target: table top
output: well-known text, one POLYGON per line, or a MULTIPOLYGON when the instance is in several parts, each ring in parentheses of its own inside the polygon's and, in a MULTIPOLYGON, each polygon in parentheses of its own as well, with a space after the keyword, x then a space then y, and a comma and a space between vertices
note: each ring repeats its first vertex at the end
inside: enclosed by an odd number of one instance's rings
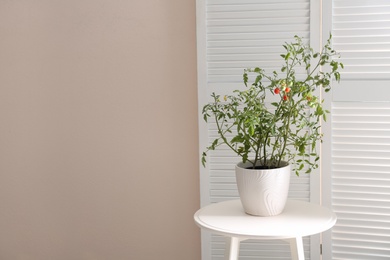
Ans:
POLYGON ((280 239, 307 236, 323 232, 333 227, 337 219, 336 215, 330 210, 317 204, 295 200, 287 200, 286 206, 284 210, 280 215, 269 217, 252 216, 245 213, 240 200, 230 200, 205 206, 197 211, 194 216, 195 222, 202 228, 221 235, 238 237, 248 239, 252 238, 257 239, 280 239))

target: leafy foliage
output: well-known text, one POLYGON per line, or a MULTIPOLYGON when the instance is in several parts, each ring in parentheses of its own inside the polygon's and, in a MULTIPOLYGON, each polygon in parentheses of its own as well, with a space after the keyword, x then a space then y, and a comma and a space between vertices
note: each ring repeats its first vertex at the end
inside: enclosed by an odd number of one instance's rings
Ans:
POLYGON ((213 102, 204 106, 202 111, 203 117, 206 122, 212 117, 216 123, 219 136, 205 150, 202 155, 202 162, 205 167, 207 154, 211 150, 215 150, 218 146, 225 144, 241 158, 243 162, 249 161, 255 167, 259 165, 264 168, 278 168, 283 160, 292 163, 296 174, 299 175, 303 170, 307 173, 318 167, 319 156, 316 150, 316 143, 322 139, 320 128, 321 119, 326 120, 326 116, 329 112, 322 107, 323 102, 318 95, 316 90, 321 86, 327 93, 331 88, 331 81, 333 77, 339 82, 340 78, 339 68, 343 68, 343 64, 332 59, 333 56, 338 55, 331 47, 331 35, 321 52, 314 52, 312 48, 304 44, 302 38, 295 36, 295 42, 283 44, 286 53, 280 55, 284 61, 279 73, 274 71, 271 76, 267 75, 264 70, 258 67, 244 70, 243 81, 246 87, 244 91, 237 90, 231 95, 222 97, 214 93, 212 94, 213 102), (303 79, 298 79, 295 71, 298 66, 307 69, 307 76, 303 79), (267 105, 266 101, 267 95, 275 95, 277 101, 267 105), (254 77, 253 83, 248 82, 254 77))

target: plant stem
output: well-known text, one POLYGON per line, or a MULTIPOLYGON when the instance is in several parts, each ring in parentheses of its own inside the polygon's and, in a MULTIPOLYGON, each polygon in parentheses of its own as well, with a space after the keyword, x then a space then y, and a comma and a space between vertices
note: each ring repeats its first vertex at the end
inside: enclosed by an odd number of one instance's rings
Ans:
POLYGON ((282 157, 287 146, 288 133, 290 132, 290 126, 291 112, 292 108, 290 107, 288 112, 287 119, 287 124, 285 126, 285 133, 283 137, 283 145, 278 162, 277 166, 281 166, 280 165, 282 158, 282 157))
POLYGON ((279 142, 280 137, 278 136, 274 138, 276 138, 276 139, 274 143, 273 148, 271 155, 271 158, 274 158, 274 154, 276 150, 276 148, 279 142))
MULTIPOLYGON (((220 137, 227 146, 233 151, 237 154, 240 155, 238 151, 239 150, 237 150, 227 141, 226 137, 225 137, 219 122, 218 119, 218 118, 215 114, 215 120, 220 137)), ((233 127, 233 125, 228 129, 228 130, 233 127)), ((226 129, 225 133, 227 131, 226 129)))
MULTIPOLYGON (((266 148, 266 145, 263 146, 264 160, 264 166, 268 165, 267 164, 266 148)), ((266 135, 265 142, 263 143, 267 144, 267 141, 269 137, 269 133, 268 131, 266 135)))

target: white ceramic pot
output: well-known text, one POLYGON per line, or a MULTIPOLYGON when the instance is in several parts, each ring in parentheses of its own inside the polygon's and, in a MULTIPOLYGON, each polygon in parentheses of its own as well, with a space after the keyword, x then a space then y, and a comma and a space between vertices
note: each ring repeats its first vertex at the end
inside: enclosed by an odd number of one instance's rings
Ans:
POLYGON ((236 180, 241 201, 244 209, 247 214, 259 216, 274 216, 280 214, 283 210, 285 206, 288 194, 291 168, 289 164, 284 161, 281 168, 269 169, 246 169, 252 165, 248 162, 244 164, 243 162, 236 164, 236 180))

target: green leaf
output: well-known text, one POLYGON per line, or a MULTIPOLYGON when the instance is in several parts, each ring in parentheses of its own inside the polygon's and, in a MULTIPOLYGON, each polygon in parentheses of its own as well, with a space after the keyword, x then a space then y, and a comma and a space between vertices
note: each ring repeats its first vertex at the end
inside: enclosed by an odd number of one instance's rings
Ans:
POLYGON ((254 85, 257 85, 260 80, 261 82, 262 76, 263 75, 258 75, 256 78, 255 83, 254 81, 254 85))
POLYGON ((252 137, 254 134, 254 130, 255 132, 254 127, 252 123, 249 127, 249 133, 252 137))
POLYGON ((299 147, 299 152, 303 154, 305 151, 305 145, 303 144, 302 143, 299 147))
POLYGON ((206 157, 207 155, 204 151, 202 154, 202 159, 201 160, 203 167, 206 167, 206 157))
POLYGON ((340 73, 338 72, 336 72, 334 73, 336 81, 338 81, 339 83, 340 79, 340 73))
POLYGON ((248 78, 248 74, 246 73, 243 74, 243 79, 245 86, 247 86, 248 78))
POLYGON ((231 143, 241 143, 245 140, 240 136, 236 136, 232 138, 231 143))

